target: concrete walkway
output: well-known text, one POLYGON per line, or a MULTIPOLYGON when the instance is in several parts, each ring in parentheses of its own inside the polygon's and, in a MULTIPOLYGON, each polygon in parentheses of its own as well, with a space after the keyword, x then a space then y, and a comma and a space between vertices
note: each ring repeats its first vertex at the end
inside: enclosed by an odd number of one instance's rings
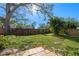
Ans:
POLYGON ((17 52, 16 54, 12 54, 9 56, 59 56, 54 52, 52 52, 43 48, 44 47, 39 47, 35 48, 23 51, 17 52))

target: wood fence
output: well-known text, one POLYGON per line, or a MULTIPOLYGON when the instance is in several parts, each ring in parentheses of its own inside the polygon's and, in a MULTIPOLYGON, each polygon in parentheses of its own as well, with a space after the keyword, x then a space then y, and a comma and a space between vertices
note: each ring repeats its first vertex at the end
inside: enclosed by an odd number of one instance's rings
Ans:
MULTIPOLYGON (((53 32, 48 29, 33 29, 21 28, 12 28, 9 30, 11 30, 10 34, 15 35, 30 35, 41 34, 49 33, 53 32)), ((78 30, 71 29, 67 30, 67 32, 69 35, 73 35, 74 36, 79 35, 79 30, 78 30)), ((5 33, 3 29, 4 28, 0 28, 0 35, 4 35, 5 33)))
MULTIPOLYGON (((15 35, 28 35, 41 34, 50 33, 51 31, 47 29, 33 29, 21 28, 11 28, 10 30, 10 34, 15 35)), ((2 28, 0 31, 0 35, 4 35, 5 34, 2 28)))
POLYGON ((26 29, 20 28, 15 28, 11 29, 12 32, 11 33, 15 35, 30 35, 37 34, 41 34, 50 33, 51 31, 47 29, 28 29, 24 28, 26 29))

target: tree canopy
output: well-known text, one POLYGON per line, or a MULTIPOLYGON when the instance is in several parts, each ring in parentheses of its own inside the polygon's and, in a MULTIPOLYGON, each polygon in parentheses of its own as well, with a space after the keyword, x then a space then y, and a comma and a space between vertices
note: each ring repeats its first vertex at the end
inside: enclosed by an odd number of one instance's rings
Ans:
POLYGON ((79 26, 79 22, 77 21, 73 18, 67 18, 57 17, 55 16, 49 19, 50 20, 49 24, 50 22, 50 25, 52 28, 55 34, 57 34, 58 35, 62 30, 66 35, 66 31, 69 29, 75 29, 79 26))
MULTIPOLYGON (((5 33, 8 33, 9 29, 10 29, 10 20, 11 18, 15 18, 17 21, 19 21, 19 19, 23 19, 23 17, 25 17, 27 13, 32 14, 32 13, 34 9, 37 8, 36 11, 38 11, 35 13, 40 14, 41 13, 46 18, 46 17, 51 17, 53 15, 52 10, 53 10, 53 4, 48 4, 47 2, 45 5, 44 3, 38 3, 38 4, 37 3, 6 3, 6 4, 0 4, 0 6, 2 9, 4 9, 5 12, 4 13, 5 13, 5 16, 4 17, 5 17, 5 20, 4 20, 4 30, 5 30, 5 33), (26 10, 27 12, 25 13, 26 10), (21 15, 22 17, 20 17, 21 15), (34 6, 36 6, 34 7, 34 6)), ((25 18, 24 19, 25 19, 25 18)))

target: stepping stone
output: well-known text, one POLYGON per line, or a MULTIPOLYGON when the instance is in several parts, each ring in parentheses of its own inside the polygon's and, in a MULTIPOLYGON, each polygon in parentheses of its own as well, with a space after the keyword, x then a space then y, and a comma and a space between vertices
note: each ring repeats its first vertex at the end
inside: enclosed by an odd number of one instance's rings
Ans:
POLYGON ((19 49, 14 49, 9 48, 2 50, 2 52, 0 54, 1 55, 9 55, 17 52, 18 50, 19 49))
POLYGON ((25 51, 23 55, 23 56, 35 54, 40 52, 44 50, 45 49, 41 47, 37 47, 37 48, 30 49, 25 51))
POLYGON ((51 52, 49 50, 45 50, 43 51, 42 51, 36 54, 32 55, 33 56, 45 56, 49 53, 51 52))
MULTIPOLYGON (((24 56, 22 55, 26 52, 25 51, 21 51, 17 53, 16 52, 15 56, 24 56)), ((26 54, 26 56, 27 56, 27 55, 26 54)))
POLYGON ((57 56, 56 53, 52 52, 51 52, 47 54, 45 55, 47 56, 57 56))
POLYGON ((46 55, 45 51, 43 51, 36 54, 30 56, 46 56, 46 55))
POLYGON ((46 54, 49 53, 51 52, 48 50, 44 50, 46 54))

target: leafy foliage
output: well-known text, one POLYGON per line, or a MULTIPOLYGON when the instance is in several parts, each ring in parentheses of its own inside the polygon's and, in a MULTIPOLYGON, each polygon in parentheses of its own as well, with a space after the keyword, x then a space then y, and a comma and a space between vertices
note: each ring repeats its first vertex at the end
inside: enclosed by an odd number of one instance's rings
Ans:
POLYGON ((76 22, 73 18, 69 18, 67 21, 66 19, 59 17, 61 18, 57 17, 54 17, 48 20, 50 20, 50 25, 53 29, 55 34, 57 34, 57 36, 60 32, 64 32, 66 35, 66 31, 69 29, 76 29, 79 25, 78 24, 79 22, 76 22))
POLYGON ((60 19, 62 18, 54 17, 50 19, 50 24, 54 31, 54 33, 58 35, 60 31, 64 28, 64 23, 66 23, 62 20, 60 19))

